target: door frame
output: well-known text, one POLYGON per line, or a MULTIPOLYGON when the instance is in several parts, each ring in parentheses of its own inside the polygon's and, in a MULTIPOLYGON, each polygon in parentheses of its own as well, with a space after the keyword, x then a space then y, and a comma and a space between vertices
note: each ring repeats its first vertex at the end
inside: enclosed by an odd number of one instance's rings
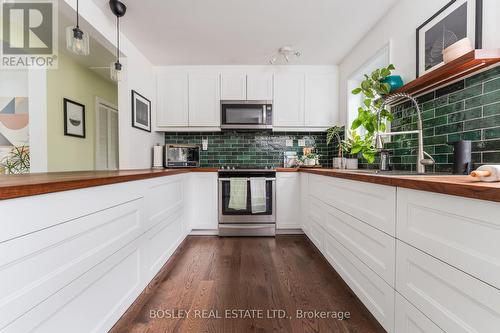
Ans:
MULTIPOLYGON (((97 170, 97 158, 99 150, 98 140, 99 130, 99 118, 97 114, 99 111, 99 105, 103 105, 108 108, 117 113, 118 121, 118 132, 119 130, 119 111, 117 106, 103 98, 96 95, 95 100, 95 123, 94 146, 94 169, 97 170)), ((119 153, 119 147, 118 148, 118 155, 119 153)), ((119 141, 118 144, 119 145, 119 141)))

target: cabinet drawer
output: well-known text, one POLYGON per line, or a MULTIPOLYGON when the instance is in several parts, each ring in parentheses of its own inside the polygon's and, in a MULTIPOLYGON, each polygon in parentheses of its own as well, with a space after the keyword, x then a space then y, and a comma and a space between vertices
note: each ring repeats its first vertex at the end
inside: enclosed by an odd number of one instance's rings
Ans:
POLYGON ((397 262, 396 287, 398 291, 437 325, 447 332, 459 333, 464 332, 473 332, 490 333, 497 332, 500 325, 500 290, 490 286, 473 277, 398 240, 397 245, 397 262))
POLYGON ((396 312, 395 317, 395 332, 408 333, 444 333, 444 331, 442 330, 403 297, 398 293, 396 291, 396 300, 395 305, 396 312))
POLYGON ((402 240, 460 269, 500 289, 500 221, 499 217, 500 203, 469 199, 453 196, 403 189, 398 189, 398 211, 397 238, 402 240))
POLYGON ((314 221, 311 221, 308 230, 308 234, 307 234, 310 239, 314 244, 321 252, 323 251, 324 243, 324 231, 321 226, 314 221))
POLYGON ((367 223, 376 228, 383 231, 392 236, 395 235, 396 193, 396 187, 379 185, 324 176, 310 175, 309 186, 309 190, 310 194, 328 204, 367 223))
POLYGON ((388 332, 394 332, 394 289, 345 248, 334 238, 327 234, 325 236, 324 255, 330 263, 374 316, 388 332))
POLYGON ((347 214, 335 208, 329 206, 326 211, 326 221, 324 229, 337 239, 340 243, 374 271, 390 285, 394 288, 395 278, 395 238, 394 238, 347 214))

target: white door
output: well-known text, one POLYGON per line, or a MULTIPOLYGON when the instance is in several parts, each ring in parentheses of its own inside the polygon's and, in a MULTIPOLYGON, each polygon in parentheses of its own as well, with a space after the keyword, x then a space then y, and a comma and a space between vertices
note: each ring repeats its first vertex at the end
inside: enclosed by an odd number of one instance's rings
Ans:
POLYGON ((304 127, 304 88, 305 78, 304 74, 292 73, 284 73, 282 74, 275 74, 274 81, 274 95, 273 126, 278 127, 304 127))
POLYGON ((187 73, 176 74, 172 73, 164 74, 163 73, 158 75, 158 81, 157 100, 158 102, 156 122, 157 126, 162 127, 188 126, 188 77, 187 73))
POLYGON ((247 82, 246 73, 237 72, 233 73, 225 73, 221 74, 221 100, 247 100, 247 85, 246 80, 247 82))
POLYGON ((189 74, 189 126, 193 127, 220 127, 220 78, 219 74, 189 74))
POLYGON ((247 100, 258 100, 273 101, 273 73, 249 73, 247 76, 247 100))
POLYGON ((188 192, 188 205, 187 218, 190 229, 199 230, 217 230, 218 226, 218 205, 217 207, 218 180, 217 173, 209 172, 196 172, 189 175, 188 192))
POLYGON ((96 170, 117 170, 119 161, 118 156, 118 113, 117 108, 99 99, 96 103, 96 133, 95 156, 95 166, 96 170))
POLYGON ((277 191, 276 189, 277 197, 277 220, 276 225, 277 229, 296 229, 301 228, 301 211, 300 182, 300 174, 297 172, 285 172, 281 173, 277 173, 277 191))
POLYGON ((336 123, 337 119, 336 108, 337 86, 334 74, 326 73, 328 74, 306 74, 305 85, 305 127, 329 127, 336 123))

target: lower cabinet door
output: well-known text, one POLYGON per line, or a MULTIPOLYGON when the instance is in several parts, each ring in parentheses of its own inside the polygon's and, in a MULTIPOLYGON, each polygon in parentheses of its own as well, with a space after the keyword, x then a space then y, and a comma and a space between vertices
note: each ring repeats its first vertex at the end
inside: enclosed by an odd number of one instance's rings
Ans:
POLYGON ((395 314, 395 332, 402 333, 446 333, 436 325, 428 318, 421 312, 398 293, 396 291, 395 314))
POLYGON ((469 332, 498 333, 500 326, 500 290, 493 287, 477 279, 398 240, 396 251, 396 289, 400 293, 435 323, 446 332, 461 333, 469 332))
POLYGON ((384 328, 389 333, 394 332, 394 302, 395 290, 373 271, 339 243, 336 239, 326 233, 323 254, 334 268, 384 328))

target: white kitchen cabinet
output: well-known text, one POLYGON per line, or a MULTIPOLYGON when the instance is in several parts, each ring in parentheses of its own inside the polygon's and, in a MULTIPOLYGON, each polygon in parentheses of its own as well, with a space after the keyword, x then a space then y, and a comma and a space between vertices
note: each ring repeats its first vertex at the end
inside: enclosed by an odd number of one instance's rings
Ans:
POLYGON ((159 127, 169 127, 188 126, 188 77, 187 73, 160 73, 157 78, 157 101, 156 124, 159 127))
POLYGON ((221 100, 247 100, 247 77, 246 73, 242 72, 223 72, 221 75, 221 100))
POLYGON ((309 193, 308 189, 309 185, 309 173, 299 172, 300 180, 300 196, 301 200, 300 207, 301 213, 300 211, 301 226, 305 234, 307 234, 307 230, 309 226, 309 213, 308 215, 309 209, 309 193))
POLYGON ((187 235, 184 225, 184 207, 183 184, 186 174, 60 192, 2 201, 0 205, 0 215, 7 221, 17 221, 5 224, 0 243, 0 286, 0 330, 5 333, 40 332, 66 332, 70 326, 73 333, 108 332, 147 285, 187 235))
POLYGON ((247 74, 247 100, 254 100, 273 101, 273 73, 254 73, 252 72, 247 74))
POLYGON ((395 332, 408 333, 446 333, 436 325, 428 318, 398 293, 396 291, 395 314, 395 332))
POLYGON ((276 175, 276 188, 277 204, 276 229, 296 229, 301 228, 301 223, 300 219, 301 215, 300 202, 300 178, 298 172, 278 172, 276 175))
POLYGON ((220 127, 220 74, 204 73, 189 73, 189 126, 198 127, 220 127))
POLYGON ((302 73, 277 73, 274 77, 274 94, 273 117, 273 126, 277 131, 280 127, 287 128, 295 128, 304 127, 305 92, 305 75, 302 73))
POLYGON ((309 194, 315 197, 329 205, 362 221, 394 237, 395 233, 396 216, 396 189, 395 187, 330 177, 310 174, 309 179, 309 194))
POLYGON ((492 333, 497 332, 500 325, 500 290, 493 287, 421 251, 398 240, 396 251, 397 260, 396 265, 397 269, 396 276, 396 290, 437 325, 446 332, 461 333, 471 332, 492 333))
POLYGON ((189 175, 187 194, 188 197, 186 209, 187 223, 191 230, 208 230, 217 231, 218 227, 218 176, 216 172, 194 172, 189 175))
POLYGON ((485 201, 400 188, 398 192, 397 219, 397 237, 407 243, 500 289, 500 221, 499 217, 500 203, 485 201))
POLYGON ((368 309, 384 328, 389 333, 394 332, 394 312, 395 308, 394 301, 395 293, 394 289, 381 278, 333 237, 328 234, 324 234, 324 248, 322 252, 325 257, 368 309))
POLYGON ((308 73, 305 78, 305 127, 322 127, 326 128, 330 127, 338 121, 338 115, 337 108, 338 97, 337 77, 332 73, 320 73, 316 74, 308 73))

